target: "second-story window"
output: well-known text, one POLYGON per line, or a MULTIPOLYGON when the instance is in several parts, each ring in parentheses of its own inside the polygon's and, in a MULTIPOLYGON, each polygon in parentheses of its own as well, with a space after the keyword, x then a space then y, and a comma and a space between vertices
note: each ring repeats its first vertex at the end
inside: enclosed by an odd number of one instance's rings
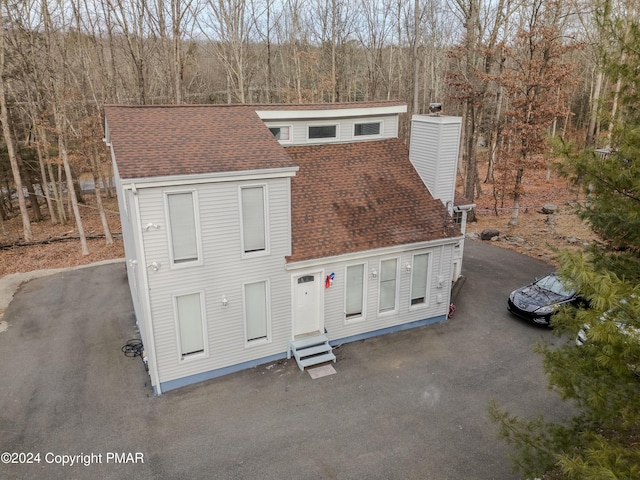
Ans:
POLYGON ((267 250, 266 218, 265 201, 265 186, 250 186, 241 188, 242 239, 242 247, 244 253, 262 252, 267 250))
POLYGON ((199 255, 197 231, 196 211, 194 197, 194 192, 185 192, 183 193, 170 193, 166 195, 167 207, 169 219, 169 226, 172 260, 172 264, 179 264, 199 261, 199 255))

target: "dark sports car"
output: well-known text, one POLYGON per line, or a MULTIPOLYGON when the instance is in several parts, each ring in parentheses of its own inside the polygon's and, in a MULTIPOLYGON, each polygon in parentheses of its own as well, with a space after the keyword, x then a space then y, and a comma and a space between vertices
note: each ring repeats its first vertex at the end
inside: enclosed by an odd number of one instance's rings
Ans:
POLYGON ((539 325, 549 326, 551 317, 558 307, 565 304, 571 304, 578 305, 581 301, 581 297, 576 291, 569 288, 563 284, 556 274, 553 273, 541 278, 530 284, 515 290, 509 295, 508 304, 508 310, 513 314, 521 318, 539 325))

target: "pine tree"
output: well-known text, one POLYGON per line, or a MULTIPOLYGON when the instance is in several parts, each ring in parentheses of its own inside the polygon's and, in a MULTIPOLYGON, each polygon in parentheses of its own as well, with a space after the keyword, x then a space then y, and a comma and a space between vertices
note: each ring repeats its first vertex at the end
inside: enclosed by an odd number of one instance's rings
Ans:
POLYGON ((620 109, 618 120, 613 127, 612 149, 604 151, 583 151, 574 155, 569 145, 564 145, 565 161, 561 170, 585 189, 588 198, 578 213, 603 240, 583 253, 560 253, 560 275, 583 294, 590 308, 561 310, 552 318, 556 331, 570 340, 562 347, 538 346, 550 385, 564 400, 573 401, 577 414, 564 424, 547 423, 542 419, 520 420, 492 404, 489 415, 499 424, 501 436, 515 447, 514 466, 529 477, 545 474, 544 478, 595 479, 640 479, 640 134, 640 76, 640 30, 636 15, 616 15, 607 2, 598 11, 601 25, 612 39, 619 35, 619 55, 604 58, 611 84, 621 85, 617 92, 620 109), (586 333, 586 341, 580 347, 571 340, 581 331, 586 333))

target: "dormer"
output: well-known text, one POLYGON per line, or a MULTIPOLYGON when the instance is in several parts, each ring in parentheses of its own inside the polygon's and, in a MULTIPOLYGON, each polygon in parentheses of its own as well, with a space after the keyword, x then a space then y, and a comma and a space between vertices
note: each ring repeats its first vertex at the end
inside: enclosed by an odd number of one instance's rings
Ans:
POLYGON ((328 105, 260 105, 256 113, 282 145, 306 145, 336 143, 347 143, 385 139, 398 137, 398 115, 407 111, 407 105, 396 101, 383 101, 381 102, 363 102, 328 105))

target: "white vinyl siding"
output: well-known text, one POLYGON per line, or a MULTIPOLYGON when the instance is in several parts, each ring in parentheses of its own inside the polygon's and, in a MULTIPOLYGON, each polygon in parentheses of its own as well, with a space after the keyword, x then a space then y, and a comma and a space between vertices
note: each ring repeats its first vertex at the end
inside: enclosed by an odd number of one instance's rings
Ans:
POLYGON ((354 123, 354 137, 363 136, 380 136, 382 128, 381 122, 369 122, 365 123, 354 123))
POLYGON ((180 193, 168 193, 166 196, 172 258, 172 263, 177 264, 189 262, 197 262, 199 258, 197 230, 196 211, 193 192, 184 192, 180 193))
POLYGON ((382 313, 396 310, 397 288, 397 266, 398 262, 396 258, 392 259, 383 260, 380 262, 379 293, 379 312, 382 313))
MULTIPOLYGON (((144 268, 154 260, 161 265, 158 271, 148 270, 149 289, 141 294, 149 295, 153 313, 153 330, 160 381, 164 382, 221 368, 284 352, 291 337, 291 275, 283 269, 283 259, 291 254, 291 239, 290 178, 275 178, 262 181, 237 182, 233 181, 197 185, 192 189, 198 205, 201 264, 198 268, 168 268, 171 253, 168 247, 168 228, 142 230, 141 238, 144 243, 144 256, 137 269, 144 268), (183 361, 177 361, 181 356, 173 303, 174 295, 202 291, 203 311, 209 315, 204 324, 206 354, 189 356, 183 361), (242 229, 240 202, 240 187, 263 185, 268 196, 265 206, 268 229, 267 243, 270 255, 263 252, 245 254, 242 250, 242 229), (243 285, 268 279, 269 328, 267 341, 247 342, 244 315, 243 285), (228 300, 228 307, 221 306, 223 296, 228 300)), ((150 223, 163 225, 165 216, 164 188, 142 188, 138 190, 141 206, 140 228, 150 223)), ((344 319, 342 295, 340 295, 340 319, 344 319)))
POLYGON ((365 272, 365 268, 364 264, 346 266, 346 281, 345 304, 345 312, 347 320, 351 320, 356 318, 360 318, 364 316, 364 294, 365 282, 364 278, 365 272))
POLYGON ((413 117, 411 128, 410 151, 410 160, 413 165, 434 198, 441 200, 445 205, 450 201, 454 201, 461 128, 461 119, 457 117, 420 115, 413 117))
POLYGON ((267 228, 266 221, 265 198, 265 186, 241 187, 241 204, 242 226, 242 248, 244 253, 262 252, 267 250, 267 236, 266 232, 267 228))
POLYGON ((418 254, 413 256, 411 290, 410 305, 419 305, 426 304, 428 299, 427 292, 429 273, 429 256, 428 252, 423 254, 418 254))
POLYGON ((254 342, 260 340, 268 340, 268 328, 269 324, 268 305, 268 289, 266 280, 261 282, 251 283, 244 285, 244 307, 246 334, 246 338, 247 342, 254 342))
MULTIPOLYGON (((398 137, 398 120, 396 116, 371 116, 372 117, 337 118, 321 122, 317 120, 312 121, 295 119, 288 119, 280 121, 269 121, 265 123, 275 136, 278 132, 277 129, 281 128, 279 142, 284 145, 320 144, 330 142, 342 142, 367 141, 398 137), (309 138, 309 127, 322 127, 324 126, 336 127, 335 135, 328 138, 309 138), (356 124, 368 125, 379 124, 380 130, 377 135, 356 135, 356 124), (283 131, 289 127, 290 135, 288 140, 282 140, 283 131)), ((333 133, 332 129, 327 133, 333 133)))
POLYGON ((194 294, 181 295, 175 297, 175 308, 178 326, 180 351, 181 358, 205 352, 205 348, 201 293, 192 293, 194 294))

